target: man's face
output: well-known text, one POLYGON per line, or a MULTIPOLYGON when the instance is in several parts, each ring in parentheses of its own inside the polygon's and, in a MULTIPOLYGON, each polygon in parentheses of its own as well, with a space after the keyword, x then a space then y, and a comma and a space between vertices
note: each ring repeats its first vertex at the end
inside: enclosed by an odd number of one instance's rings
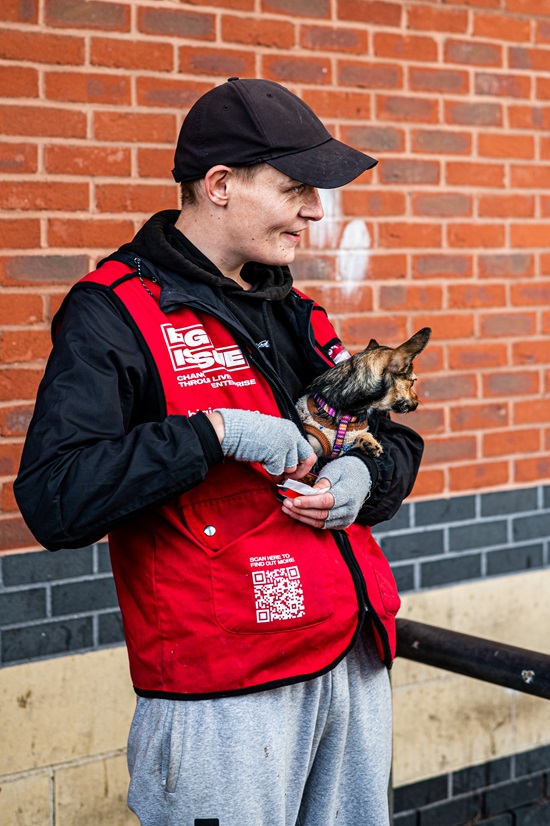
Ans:
POLYGON ((294 259, 297 246, 310 221, 319 221, 323 216, 323 208, 317 190, 292 179, 267 164, 263 164, 251 180, 234 177, 230 185, 231 194, 226 213, 228 221, 226 229, 233 256, 242 265, 250 261, 271 265, 289 265, 294 259))

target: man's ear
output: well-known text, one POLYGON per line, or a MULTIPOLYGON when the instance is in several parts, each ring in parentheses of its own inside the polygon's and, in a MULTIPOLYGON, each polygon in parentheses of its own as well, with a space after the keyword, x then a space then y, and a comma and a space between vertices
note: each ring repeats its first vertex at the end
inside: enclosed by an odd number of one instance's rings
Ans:
POLYGON ((232 171, 229 167, 222 165, 216 165, 207 172, 204 179, 204 187, 207 198, 213 203, 218 206, 226 206, 229 197, 228 188, 228 184, 232 171))

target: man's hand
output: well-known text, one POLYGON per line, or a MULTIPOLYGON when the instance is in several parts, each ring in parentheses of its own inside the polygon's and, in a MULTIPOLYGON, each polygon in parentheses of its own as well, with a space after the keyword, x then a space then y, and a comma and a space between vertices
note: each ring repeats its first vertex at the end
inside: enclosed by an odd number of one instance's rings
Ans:
POLYGON ((288 478, 299 479, 307 473, 316 461, 316 457, 309 442, 303 438, 295 424, 288 420, 245 410, 221 408, 208 416, 217 434, 224 454, 240 461, 259 462, 272 477, 279 479, 283 474, 288 478))
POLYGON ((317 528, 346 528, 354 522, 364 501, 368 496, 371 485, 371 478, 367 466, 356 456, 344 456, 328 463, 322 470, 316 483, 312 488, 316 493, 285 500, 282 507, 284 513, 293 518, 317 528))

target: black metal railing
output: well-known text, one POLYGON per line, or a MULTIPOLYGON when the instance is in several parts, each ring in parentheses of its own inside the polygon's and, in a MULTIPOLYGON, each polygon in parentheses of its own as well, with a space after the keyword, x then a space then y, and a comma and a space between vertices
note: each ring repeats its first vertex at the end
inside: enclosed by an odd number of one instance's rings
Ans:
POLYGON ((410 620, 397 619, 397 656, 540 697, 550 700, 550 655, 520 648, 410 620))

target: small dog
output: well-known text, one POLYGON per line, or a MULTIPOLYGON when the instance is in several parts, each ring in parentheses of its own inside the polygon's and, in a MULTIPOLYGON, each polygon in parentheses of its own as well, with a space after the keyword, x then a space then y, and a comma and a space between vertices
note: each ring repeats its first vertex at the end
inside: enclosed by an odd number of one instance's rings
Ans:
POLYGON ((298 400, 296 407, 304 425, 310 443, 318 456, 334 458, 352 446, 362 448, 368 455, 379 456, 384 449, 369 431, 369 415, 372 410, 389 411, 405 413, 415 410, 418 405, 418 398, 413 388, 416 376, 413 370, 413 360, 427 345, 431 335, 431 328, 423 328, 396 349, 381 345, 372 338, 366 349, 341 362, 318 377, 307 389, 307 393, 298 400))

